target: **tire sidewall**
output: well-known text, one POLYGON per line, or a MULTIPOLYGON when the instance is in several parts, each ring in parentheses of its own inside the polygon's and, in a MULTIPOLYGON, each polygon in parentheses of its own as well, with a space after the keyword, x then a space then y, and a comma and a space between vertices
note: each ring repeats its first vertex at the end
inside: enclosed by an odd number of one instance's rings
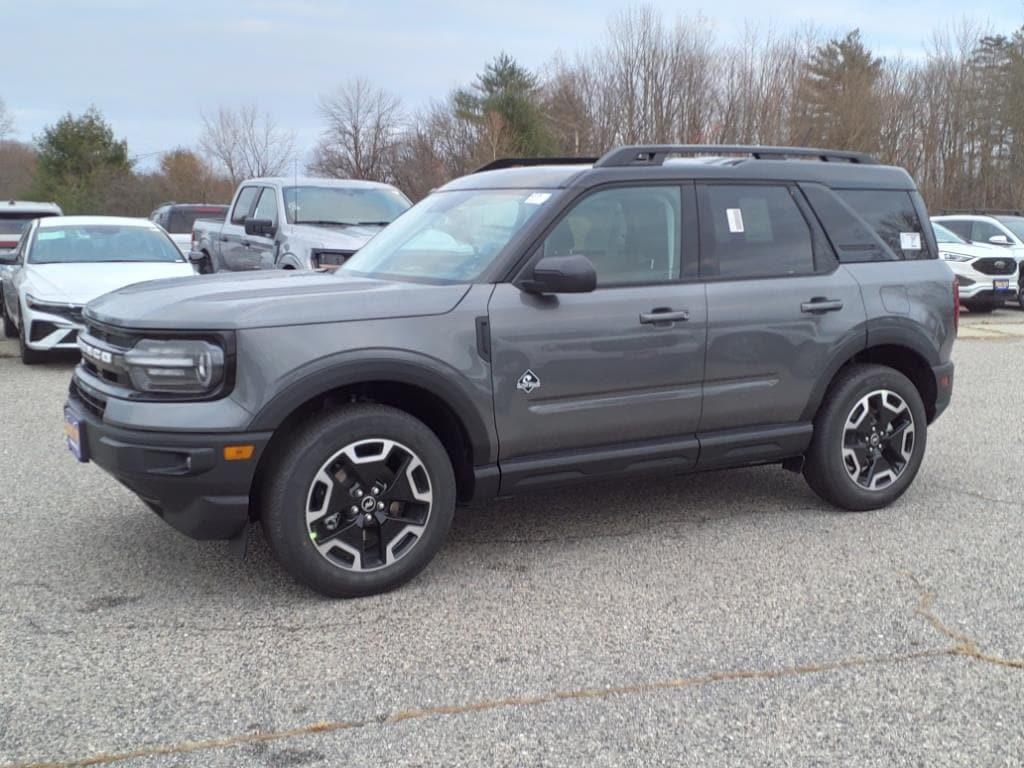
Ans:
POLYGON ((443 544, 453 517, 456 496, 454 476, 448 455, 440 441, 425 425, 399 410, 380 406, 349 406, 300 428, 277 466, 263 514, 263 523, 275 554, 285 567, 300 581, 329 596, 350 597, 372 594, 395 588, 418 574, 430 561, 443 544), (327 561, 310 539, 306 523, 306 506, 309 490, 317 473, 327 460, 348 444, 359 440, 376 438, 393 440, 406 446, 420 457, 430 482, 433 499, 427 528, 411 550, 393 565, 379 570, 364 572, 346 570, 327 561))
POLYGON ((897 371, 877 366, 865 367, 862 374, 846 380, 833 392, 829 402, 815 423, 816 453, 813 470, 821 476, 812 485, 821 494, 818 484, 823 481, 829 486, 826 499, 845 509, 856 511, 864 511, 884 507, 899 498, 912 484, 923 461, 927 442, 927 416, 919 393, 913 383, 905 376, 897 371), (878 390, 891 390, 901 397, 911 410, 915 429, 915 442, 910 462, 893 484, 879 490, 871 491, 858 485, 848 474, 842 454, 845 424, 856 403, 867 394, 878 390))

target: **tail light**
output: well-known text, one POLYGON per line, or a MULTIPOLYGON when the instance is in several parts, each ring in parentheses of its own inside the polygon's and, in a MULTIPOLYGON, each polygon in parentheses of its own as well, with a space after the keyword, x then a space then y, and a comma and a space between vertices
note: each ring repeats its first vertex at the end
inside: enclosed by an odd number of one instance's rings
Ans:
POLYGON ((958 280, 955 277, 953 281, 954 321, 954 325, 955 333, 958 334, 959 326, 960 304, 960 293, 958 280))

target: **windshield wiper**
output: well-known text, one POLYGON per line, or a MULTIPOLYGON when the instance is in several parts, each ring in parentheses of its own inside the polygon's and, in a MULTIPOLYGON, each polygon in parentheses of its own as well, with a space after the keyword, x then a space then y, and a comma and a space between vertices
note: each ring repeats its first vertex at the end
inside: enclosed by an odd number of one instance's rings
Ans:
POLYGON ((296 220, 294 224, 304 224, 326 226, 354 226, 352 222, 335 221, 325 220, 296 220))
POLYGON ((355 226, 387 226, 392 222, 388 221, 360 221, 355 224, 355 226))

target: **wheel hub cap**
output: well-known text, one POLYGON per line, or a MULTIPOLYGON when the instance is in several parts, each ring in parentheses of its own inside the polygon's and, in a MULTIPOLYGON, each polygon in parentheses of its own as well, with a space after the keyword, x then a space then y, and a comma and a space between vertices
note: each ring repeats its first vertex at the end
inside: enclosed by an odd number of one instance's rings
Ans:
POLYGON ((914 418, 909 406, 899 394, 890 390, 876 390, 862 397, 853 407, 844 426, 842 453, 844 465, 851 480, 866 490, 881 490, 893 484, 903 473, 911 460, 916 443, 914 418))

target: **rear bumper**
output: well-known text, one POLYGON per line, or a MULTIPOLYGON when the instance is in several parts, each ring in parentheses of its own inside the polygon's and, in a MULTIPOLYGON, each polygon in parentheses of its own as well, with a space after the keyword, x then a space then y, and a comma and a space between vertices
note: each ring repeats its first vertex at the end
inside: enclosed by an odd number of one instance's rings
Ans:
POLYGON ((954 364, 952 361, 932 368, 936 384, 936 396, 934 412, 931 419, 933 421, 939 417, 948 406, 951 400, 954 380, 954 364))
POLYGON ((80 421, 80 439, 84 459, 95 463, 136 494, 148 506, 169 524, 184 534, 197 539, 228 539, 240 534, 249 521, 250 493, 258 461, 272 433, 210 434, 190 433, 149 432, 110 427, 81 401, 71 395, 66 405, 80 421), (224 446, 252 443, 255 447, 252 457, 245 461, 226 461, 223 457, 224 446))

